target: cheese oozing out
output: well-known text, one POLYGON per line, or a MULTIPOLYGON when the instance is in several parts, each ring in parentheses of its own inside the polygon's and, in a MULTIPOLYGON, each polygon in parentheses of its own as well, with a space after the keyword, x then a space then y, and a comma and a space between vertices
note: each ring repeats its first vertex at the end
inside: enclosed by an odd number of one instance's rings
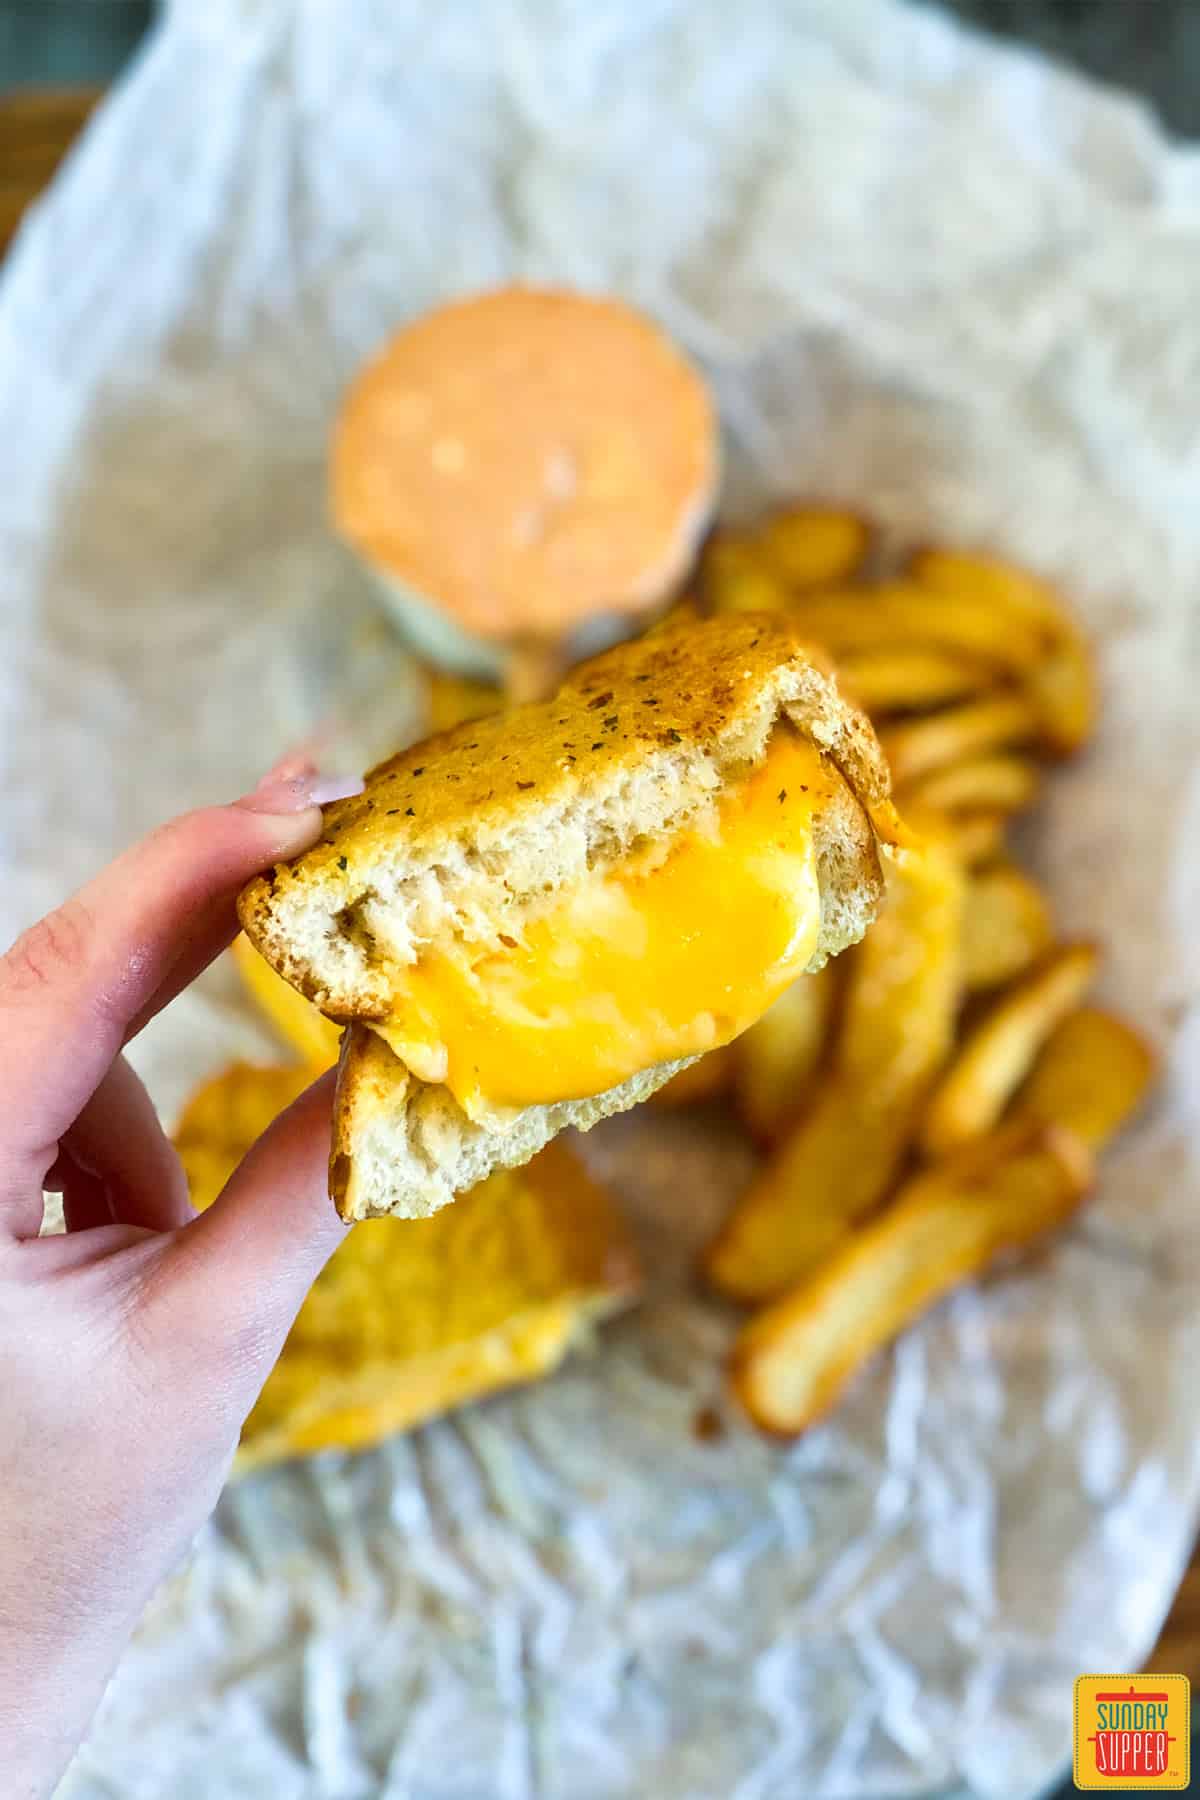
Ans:
POLYGON ((792 726, 774 730, 763 762, 720 800, 714 824, 683 831, 664 859, 651 866, 632 858, 564 892, 515 937, 491 943, 428 949, 398 977, 397 1001, 390 1018, 373 1026, 420 1080, 445 1083, 469 1115, 593 1096, 658 1063, 706 1052, 733 1039, 755 1021, 809 964, 819 938, 820 898, 811 820, 840 779, 792 726))

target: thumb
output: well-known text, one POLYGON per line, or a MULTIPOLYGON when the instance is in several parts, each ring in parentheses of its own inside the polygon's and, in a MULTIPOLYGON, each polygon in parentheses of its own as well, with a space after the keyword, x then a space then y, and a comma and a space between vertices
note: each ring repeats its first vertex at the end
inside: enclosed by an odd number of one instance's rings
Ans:
POLYGON ((240 1164, 215 1204, 178 1233, 171 1254, 170 1312, 177 1326, 189 1318, 194 1328, 187 1331, 188 1341, 208 1340, 226 1363, 237 1363, 247 1376, 251 1401, 267 1375, 311 1283, 347 1234, 328 1195, 328 1166, 335 1070, 323 1075, 271 1125, 240 1164))

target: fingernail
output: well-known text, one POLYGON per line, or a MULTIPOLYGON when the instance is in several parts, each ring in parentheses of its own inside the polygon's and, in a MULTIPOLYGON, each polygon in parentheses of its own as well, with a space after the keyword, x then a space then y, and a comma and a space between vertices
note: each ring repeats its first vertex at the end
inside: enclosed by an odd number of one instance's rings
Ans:
POLYGON ((360 777, 348 775, 323 775, 311 768, 302 773, 271 772, 258 783, 254 790, 237 802, 243 809, 274 815, 292 814, 361 792, 364 784, 360 777))
POLYGON ((311 787, 311 803, 322 806, 343 798, 350 797, 363 792, 365 783, 361 777, 349 774, 332 774, 317 777, 311 787))

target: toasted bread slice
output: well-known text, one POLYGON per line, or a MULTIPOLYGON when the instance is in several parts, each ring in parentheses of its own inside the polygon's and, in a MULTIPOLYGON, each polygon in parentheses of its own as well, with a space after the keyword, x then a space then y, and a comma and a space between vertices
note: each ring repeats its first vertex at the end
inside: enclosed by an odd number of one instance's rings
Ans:
POLYGON ((709 811, 723 788, 762 760, 773 726, 785 716, 831 759, 849 789, 843 804, 822 820, 824 955, 858 938, 873 914, 879 879, 862 881, 874 859, 872 833, 889 842, 897 832, 886 766, 867 719, 840 699, 833 681, 781 616, 737 615, 697 622, 619 647, 579 667, 550 700, 467 722, 399 753, 369 773, 364 792, 326 808, 324 836, 310 851, 248 884, 238 910, 248 938, 276 969, 334 1020, 387 1018, 394 984, 388 966, 445 933, 487 937, 501 914, 536 905, 652 838, 662 845, 709 811))
MULTIPOLYGON (((497 1174, 435 1220, 408 1225, 370 1224, 352 1231, 315 1283, 244 1430, 236 1466, 238 1472, 326 1448, 359 1449, 502 1387, 531 1380, 552 1370, 598 1320, 635 1299, 640 1275, 631 1231, 615 1202, 564 1144, 554 1144, 522 1170, 497 1174)), ((280 1069, 234 1064, 198 1088, 180 1120, 175 1137, 197 1208, 209 1206, 254 1140, 314 1076, 312 1068, 280 1069)))
MULTIPOLYGON (((673 870, 675 891, 642 962, 628 955, 624 976, 655 1007, 676 936, 689 938, 679 905, 690 905, 717 961, 739 952, 739 967, 719 970, 717 986, 736 996, 753 989, 761 951, 754 914, 739 910, 738 859, 727 851, 725 809, 754 792, 758 812, 749 857, 803 854, 813 907, 799 967, 816 967, 864 932, 882 891, 877 844, 897 837, 885 763, 866 718, 849 707, 783 616, 738 615, 689 624, 609 652, 574 672, 553 699, 464 724, 392 759, 370 774, 363 794, 330 807, 319 845, 249 886, 238 907, 247 935, 273 966, 335 1020, 373 1026, 401 1054, 390 1058, 356 1030, 343 1053, 334 1183, 345 1217, 428 1213, 494 1166, 514 1166, 566 1123, 589 1124, 644 1097, 696 1054, 732 1037, 755 1017, 713 1017, 707 996, 696 1001, 708 1037, 669 1032, 644 1040, 590 1014, 586 952, 554 990, 560 1036, 546 1035, 527 1076, 492 1017, 479 1026, 479 987, 503 987, 507 964, 528 956, 539 931, 555 956, 584 942, 591 927, 570 909, 606 880, 635 882, 643 898, 673 870), (472 1015, 459 1061, 419 1035, 412 983, 469 954, 472 1015), (550 1055, 577 1026, 583 1053, 569 1069, 550 1055), (778 762, 780 726, 791 763, 778 762), (775 769, 800 770, 777 787, 775 769)), ((672 972, 687 1012, 689 979, 709 973, 704 960, 672 972)), ((608 927, 591 932, 607 953, 608 927)))

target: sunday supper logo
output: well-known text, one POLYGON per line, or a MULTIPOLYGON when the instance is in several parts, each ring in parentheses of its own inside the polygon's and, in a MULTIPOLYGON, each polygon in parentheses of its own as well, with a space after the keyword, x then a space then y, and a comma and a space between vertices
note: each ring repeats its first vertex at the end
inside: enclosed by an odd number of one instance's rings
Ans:
POLYGON ((1080 1675, 1074 1686, 1074 1785, 1086 1791, 1157 1789, 1161 1791, 1186 1791, 1190 1778, 1190 1683, 1184 1675, 1155 1675, 1137 1677, 1106 1675, 1080 1675))

